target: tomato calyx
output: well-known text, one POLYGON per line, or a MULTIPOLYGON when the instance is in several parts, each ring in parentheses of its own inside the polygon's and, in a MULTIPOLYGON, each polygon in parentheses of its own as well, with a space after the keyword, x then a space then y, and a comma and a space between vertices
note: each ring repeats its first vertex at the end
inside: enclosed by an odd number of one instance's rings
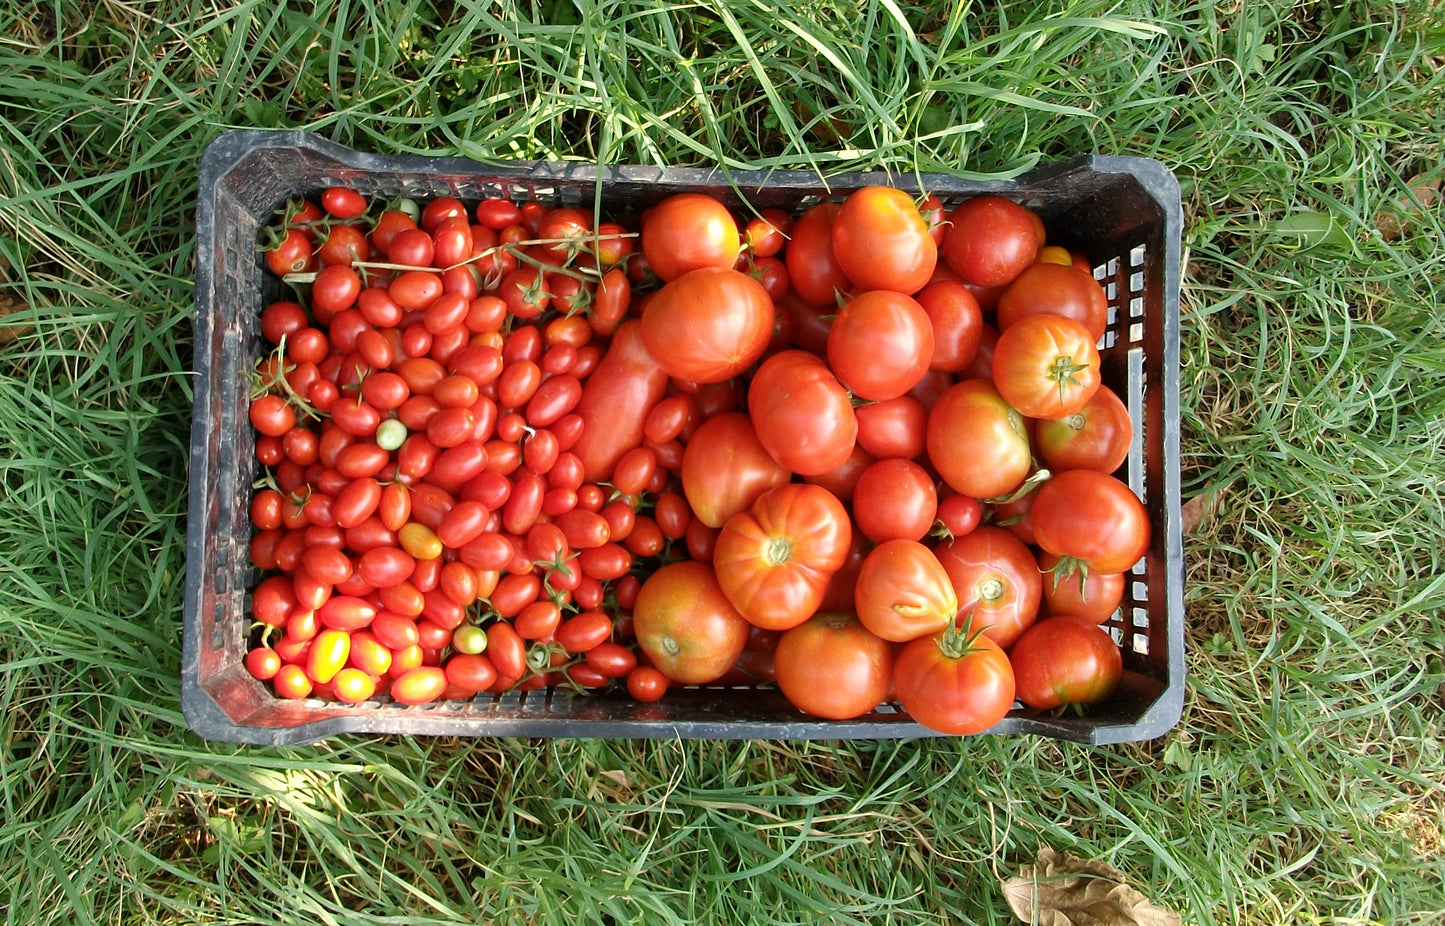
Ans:
POLYGON ((1045 377, 1050 380, 1056 385, 1061 403, 1067 401, 1068 387, 1081 385, 1078 374, 1091 368, 1091 363, 1076 363, 1071 355, 1060 355, 1055 358, 1045 371, 1045 377))
POLYGON ((937 644, 941 652, 950 659, 958 660, 981 648, 976 645, 977 641, 986 634, 987 626, 976 630, 972 629, 972 608, 961 623, 957 620, 951 621, 937 639, 937 644))
POLYGON ((1085 589, 1089 573, 1089 566, 1085 560, 1072 556, 1062 555, 1052 568, 1046 571, 1051 577, 1052 588, 1057 589, 1060 582, 1075 574, 1078 576, 1079 587, 1081 594, 1085 589))
POLYGON ((1012 504, 1027 496, 1054 475, 1046 468, 1038 468, 1032 473, 1013 491, 1004 495, 989 498, 982 500, 987 504, 998 506, 1012 504))
POLYGON ((775 537, 769 539, 762 552, 764 561, 771 566, 783 565, 789 562, 792 556, 792 545, 786 538, 775 537))

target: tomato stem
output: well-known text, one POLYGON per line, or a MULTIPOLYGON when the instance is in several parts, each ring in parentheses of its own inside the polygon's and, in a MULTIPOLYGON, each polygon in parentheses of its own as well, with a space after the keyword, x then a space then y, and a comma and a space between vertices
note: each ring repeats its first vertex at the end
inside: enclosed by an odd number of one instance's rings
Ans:
POLYGON ((1012 492, 1005 495, 984 499, 985 503, 993 505, 1005 505, 1014 503, 1025 497, 1035 490, 1053 475, 1047 468, 1039 468, 1032 473, 1021 485, 1012 492))

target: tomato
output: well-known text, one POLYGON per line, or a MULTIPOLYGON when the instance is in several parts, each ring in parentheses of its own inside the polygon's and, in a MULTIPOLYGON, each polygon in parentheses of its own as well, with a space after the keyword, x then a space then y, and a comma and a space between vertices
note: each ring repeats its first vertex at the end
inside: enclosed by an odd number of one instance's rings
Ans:
POLYGON ((313 682, 322 683, 329 682, 346 664, 350 649, 350 636, 347 631, 328 627, 317 634, 308 651, 306 666, 306 674, 313 682))
POLYGON ((389 695, 396 702, 405 705, 416 705, 428 703, 439 699, 449 683, 446 674, 440 667, 422 665, 409 670, 394 678, 389 689, 389 695))
POLYGON ((936 731, 956 735, 975 734, 991 728, 1007 715, 1015 699, 1015 677, 1007 656, 997 644, 984 636, 969 636, 951 625, 945 632, 914 640, 900 652, 894 664, 893 683, 898 702, 915 721, 936 731))
POLYGON ((587 611, 569 618, 556 629, 555 641, 571 653, 585 653, 610 639, 612 634, 612 623, 607 614, 599 611, 587 611))
POLYGON ((758 368, 748 392, 748 407, 758 439, 776 461, 791 472, 806 476, 827 473, 842 465, 853 451, 858 427, 849 394, 821 359, 802 351, 788 350, 772 355, 758 368))
POLYGON ((833 239, 833 228, 841 207, 838 203, 823 202, 814 206, 797 219, 790 233, 790 242, 785 252, 785 261, 793 291, 802 300, 810 305, 835 307, 839 293, 846 292, 852 287, 851 281, 838 263, 834 254, 833 239))
POLYGON ((423 310, 444 292, 440 274, 422 270, 409 270, 399 273, 388 285, 388 294, 393 301, 404 309, 416 311, 423 310))
POLYGON ((1006 330, 1022 318, 1038 314, 1049 314, 1067 317, 1079 322, 1096 344, 1103 336, 1107 327, 1108 303, 1104 290, 1092 275, 1073 266, 1050 263, 1034 263, 1000 293, 997 309, 997 322, 1001 331, 1006 330))
POLYGON ((299 699, 309 697, 315 688, 301 665, 289 664, 280 667, 273 679, 273 685, 278 696, 289 699, 299 699))
POLYGON ((522 609, 513 620, 513 627, 524 640, 549 640, 557 630, 561 622, 561 612, 557 605, 550 601, 534 601, 522 609))
POLYGON ((1100 387, 1100 356, 1086 328, 1074 320, 1054 315, 1030 315, 1023 318, 1001 333, 993 357, 993 377, 1000 395, 1021 414, 1033 418, 1062 418, 1079 411, 1100 387))
POLYGON ((642 336, 648 351, 659 367, 671 377, 698 383, 721 382, 746 370, 762 355, 773 333, 774 309, 771 298, 757 281, 732 269, 703 268, 686 273, 664 286, 651 298, 642 314, 642 336))
POLYGON ((690 561, 679 561, 661 567, 642 584, 633 613, 633 625, 639 644, 655 666, 669 679, 686 684, 704 684, 718 678, 736 662, 747 640, 749 624, 726 598, 711 567, 690 561))
POLYGON ((1021 636, 1011 650, 1009 656, 1015 676, 1018 699, 1031 708, 1046 710, 1069 704, 1096 703, 1110 697, 1122 676, 1122 658, 1120 649, 1108 632, 1089 619, 1072 615, 1058 615, 1038 622, 1021 636))
POLYGON ((875 461, 863 471, 853 491, 852 507, 859 531, 876 543, 897 539, 922 540, 933 526, 937 508, 937 493, 932 477, 918 464, 906 459, 891 458, 875 461))
POLYGON ((526 643, 510 624, 498 621, 490 625, 486 631, 487 642, 486 651, 498 674, 498 682, 505 680, 508 686, 519 680, 527 671, 526 658, 526 643))
POLYGON ((978 351, 983 327, 982 314, 978 301, 969 289, 961 283, 946 280, 931 283, 918 292, 914 297, 930 320, 933 333, 934 350, 930 362, 931 369, 958 373, 972 362, 978 351))
POLYGON ((806 622, 783 633, 777 645, 774 662, 778 687, 793 705, 806 713, 830 719, 848 719, 871 711, 887 698, 891 687, 893 649, 889 643, 873 634, 853 615, 846 612, 827 612, 817 614, 806 622))
POLYGON ((664 696, 669 685, 669 678, 652 666, 636 666, 627 675, 627 688, 630 695, 636 700, 642 702, 655 702, 664 696))
POLYGON ((1084 569, 1065 570, 1068 564, 1060 565, 1061 558, 1053 554, 1041 553, 1038 559, 1039 568, 1043 574, 1043 588, 1044 608, 1049 614, 1072 614, 1101 624, 1115 613, 1122 601, 1127 580, 1125 574, 1095 572, 1084 569))
POLYGON ((767 208, 759 211, 755 217, 748 221, 744 230, 743 237, 747 248, 754 257, 771 257, 780 253, 787 242, 787 236, 793 225, 793 217, 784 211, 776 208, 767 208))
POLYGON ((331 215, 343 219, 353 218, 366 212, 367 204, 365 197, 357 191, 344 187, 330 187, 323 190, 320 200, 322 208, 331 215))
POLYGON ((954 494, 940 500, 936 514, 935 531, 946 539, 967 535, 978 528, 982 519, 982 507, 977 500, 964 495, 954 494))
POLYGON ((827 359, 832 370, 847 389, 861 399, 884 400, 901 396, 918 383, 929 369, 934 347, 931 322, 921 306, 907 295, 875 289, 856 296, 839 310, 830 330, 827 343, 827 359))
POLYGON ((817 611, 828 583, 847 558, 852 533, 848 513, 829 491, 809 484, 787 484, 762 494, 747 511, 735 515, 724 524, 715 544, 713 562, 719 584, 727 598, 751 624, 765 629, 784 630, 802 623, 817 611))
POLYGON ((929 460, 946 483, 959 493, 979 499, 1001 496, 1018 489, 1033 466, 1029 440, 1023 417, 1006 403, 990 382, 976 379, 956 383, 938 399, 929 413, 926 438, 929 460))
POLYGON ((714 198, 702 193, 679 193, 664 199, 648 212, 642 225, 641 248, 653 270, 665 282, 671 282, 698 268, 731 269, 736 262, 741 245, 737 224, 728 210, 714 198))
POLYGON ((498 675, 496 668, 488 656, 477 653, 457 652, 447 660, 444 670, 448 683, 474 693, 482 691, 492 686, 496 682, 498 675))
POLYGON ((982 286, 999 286, 1010 283, 1034 262, 1039 248, 1034 215, 1024 207, 1004 197, 985 195, 969 199, 956 206, 950 216, 950 224, 939 250, 949 267, 967 282, 982 286))
POLYGON ((930 549, 918 542, 907 540, 889 540, 879 545, 867 554, 860 568, 855 595, 855 603, 859 619, 876 635, 894 642, 905 642, 937 631, 951 623, 958 611, 957 598, 946 571, 930 549))
POLYGON ((928 412, 920 401, 912 395, 904 395, 892 399, 864 404, 854 409, 858 425, 858 445, 871 456, 877 459, 917 457, 925 451, 928 412))
POLYGON ((311 240, 305 232, 297 228, 293 228, 286 231, 279 242, 265 251, 265 258, 269 269, 278 276, 294 273, 307 272, 316 269, 317 259, 313 252, 311 240))
POLYGON ((1013 535, 999 527, 985 526, 939 544, 934 550, 957 594, 960 616, 967 615, 972 628, 980 631, 1006 649, 1036 620, 1043 585, 1037 563, 1031 551, 1013 535))
POLYGON ((275 677, 282 667, 282 660, 275 650, 268 647, 258 647, 249 651, 244 660, 244 664, 248 672, 255 678, 259 680, 269 680, 275 677))
POLYGON ((584 384, 581 397, 575 409, 582 422, 582 432, 570 450, 582 460, 586 482, 598 483, 609 479, 618 460, 627 450, 641 444, 643 423, 654 405, 662 398, 668 383, 668 375, 657 366, 643 341, 640 321, 630 320, 619 327, 606 354, 584 384))
POLYGON ((283 626, 298 605, 292 581, 284 576, 271 576, 261 581, 254 589, 252 609, 255 619, 270 626, 283 626))
POLYGON ((792 474, 774 460, 759 440, 748 415, 730 412, 715 416, 702 424, 687 442, 682 461, 682 485, 688 502, 697 518, 709 527, 720 527, 732 516, 746 509, 764 492, 788 482, 792 474))
POLYGON ((1090 470, 1071 470, 1054 475, 1038 489, 1032 511, 1035 535, 1039 546, 1046 552, 1080 561, 1091 571, 1121 574, 1131 568, 1148 550, 1151 537, 1149 515, 1143 504, 1127 485, 1112 476, 1090 470))
POLYGON ((249 408, 249 419, 254 428, 261 434, 281 438, 296 426, 296 418, 294 409, 282 396, 274 394, 265 394, 253 400, 249 408))
POLYGON ((318 271, 312 285, 312 305, 319 318, 323 315, 329 316, 348 308, 354 304, 362 288, 360 278, 356 272, 347 265, 332 265, 324 267, 318 271))
POLYGON ((928 224, 909 194, 901 190, 879 186, 867 186, 851 192, 841 205, 832 228, 833 253, 839 268, 861 290, 887 290, 904 294, 914 294, 930 280, 937 261, 937 247, 928 224))
POLYGON ((1106 473, 1114 473, 1126 461, 1133 439, 1133 426, 1129 411, 1117 394, 1106 386, 1101 386, 1081 409, 1062 418, 1039 420, 1036 430, 1036 445, 1039 455, 1050 469, 1056 472, 1072 469, 1090 469, 1106 473))

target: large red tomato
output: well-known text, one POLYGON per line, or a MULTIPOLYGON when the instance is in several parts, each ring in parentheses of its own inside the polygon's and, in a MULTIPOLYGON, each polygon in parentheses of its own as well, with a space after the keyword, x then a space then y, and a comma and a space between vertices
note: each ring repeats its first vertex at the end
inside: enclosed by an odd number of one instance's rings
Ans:
POLYGON ((1045 464, 1056 472, 1071 469, 1092 469, 1107 473, 1114 473, 1127 458, 1133 438, 1133 426, 1129 411, 1117 394, 1106 386, 1101 386, 1081 409, 1062 418, 1041 420, 1036 425, 1036 447, 1045 464))
POLYGON ((889 694, 894 650, 890 644, 870 632, 853 615, 846 612, 824 612, 783 633, 778 643, 774 659, 778 687, 792 704, 809 714, 830 719, 846 719, 861 715, 877 707, 889 694))
POLYGON ((913 640, 899 653, 894 666, 893 685, 899 703, 916 722, 946 734, 964 735, 982 732, 992 727, 1005 717, 1013 705, 1015 694, 1014 672, 1004 651, 990 639, 977 634, 970 636, 951 624, 946 631, 913 640))
POLYGON ((848 393, 821 359, 804 351, 788 350, 772 355, 757 370, 748 392, 748 407, 758 439, 778 463, 792 472, 805 476, 827 473, 841 466, 853 452, 857 433, 857 422, 848 393))
POLYGON ((993 378, 1000 395, 1021 414, 1033 418, 1061 418, 1078 412, 1100 387, 1100 358, 1095 342, 1083 325, 1071 319, 1054 315, 1030 315, 1022 318, 1001 333, 993 357, 993 378))
POLYGON ((1120 574, 1131 568, 1148 550, 1151 534, 1148 511, 1127 485, 1112 476, 1091 470, 1070 470, 1053 476, 1039 488, 1031 511, 1037 545, 1046 552, 1080 561, 1092 571, 1120 574))
POLYGON ((838 263, 833 250, 833 227, 841 206, 836 203, 824 202, 812 207, 795 222, 790 234, 790 242, 784 252, 791 288, 803 301, 816 306, 836 306, 838 294, 852 289, 852 283, 838 263))
POLYGON ((1043 584, 1036 558, 1023 543, 1003 528, 982 525, 971 532, 940 544, 933 550, 949 577, 958 597, 960 615, 967 615, 972 627, 980 630, 1002 647, 1007 648, 1036 620, 1043 584))
POLYGON ((1028 435, 1022 417, 1004 401, 992 384, 986 380, 976 379, 957 383, 941 396, 930 411, 927 427, 927 446, 929 459, 941 477, 959 493, 978 499, 1002 496, 1017 489, 1028 475, 1032 462, 1028 435))
POLYGON ((1113 693, 1122 675, 1122 653, 1109 633, 1090 620, 1072 615, 1059 615, 1040 621, 1024 633, 1014 645, 1009 656, 1016 680, 1017 696, 1024 704, 1037 709, 1052 709, 1066 704, 1093 703, 1104 700, 1113 693))
POLYGON ((587 379, 575 411, 583 421, 582 433, 570 450, 582 461, 586 482, 599 483, 609 479, 617 462, 625 452, 642 443, 643 425, 649 411, 663 397, 668 381, 667 374, 658 367, 643 341, 640 321, 630 320, 618 327, 608 350, 597 367, 587 379))
POLYGON ((973 294, 963 283, 949 280, 940 280, 928 284, 914 297, 930 319, 934 336, 934 350, 930 365, 932 369, 953 372, 961 371, 972 362, 978 350, 983 326, 981 307, 973 294))
POLYGON ((986 287, 1007 285, 1034 263, 1040 246, 1036 217, 1024 207, 1004 197, 987 195, 970 198, 954 208, 940 250, 949 267, 968 283, 986 287))
POLYGON ((1039 314, 1052 314, 1071 318, 1083 325, 1095 343, 1104 336, 1107 324, 1108 304, 1105 292, 1092 275, 1072 266, 1053 263, 1034 263, 1000 294, 997 310, 997 320, 1000 330, 1005 330, 1024 317, 1039 314))
POLYGON ((672 680, 686 684, 703 684, 717 679, 736 663, 746 644, 750 626, 723 594, 713 569, 707 565, 690 561, 681 561, 661 567, 642 584, 633 611, 633 629, 639 644, 655 666, 672 680))
POLYGON ((856 397, 871 400, 885 400, 901 396, 916 385, 928 370, 933 354, 933 329, 929 318, 920 305, 909 296, 885 290, 873 290, 862 293, 846 303, 838 312, 827 341, 827 359, 836 376, 856 397))
POLYGON ((750 623, 768 630, 785 630, 804 622, 818 610, 831 577, 847 559, 852 532, 849 516, 841 503, 826 489, 804 483, 783 485, 761 495, 748 510, 729 518, 718 536, 712 557, 719 585, 730 602, 750 623))
POLYGON ((741 239, 735 220, 725 206, 713 198, 702 193, 679 193, 665 199, 648 212, 642 228, 641 243, 643 254, 659 278, 666 282, 674 280, 693 270, 704 268, 728 269, 734 267, 741 245, 741 239))
POLYGON ((720 528, 729 518, 747 509, 762 493, 790 482, 791 473, 773 458, 759 440, 748 415, 727 411, 703 422, 689 439, 684 450, 681 475, 684 493, 695 516, 709 527, 720 528))
POLYGON ((932 477, 918 464, 906 459, 892 458, 875 461, 862 473, 854 489, 852 507, 859 530, 876 543, 894 539, 922 540, 932 528, 937 510, 937 491, 932 477))
POLYGON ((774 333, 775 311, 772 301, 758 281, 733 269, 704 268, 693 270, 663 286, 646 305, 641 320, 643 340, 659 367, 670 376, 680 380, 702 383, 722 382, 744 371, 762 355, 774 333))
POLYGON ((956 594, 946 572, 931 550, 919 542, 899 539, 886 541, 869 552, 862 563, 855 592, 855 604, 859 618, 874 634, 894 642, 905 642, 938 631, 952 622, 958 610, 956 594))
POLYGON ((911 197, 905 191, 881 186, 870 186, 856 190, 845 199, 834 221, 832 232, 833 250, 838 265, 860 290, 888 290, 905 294, 915 293, 929 281, 937 261, 937 249, 928 224, 911 197))

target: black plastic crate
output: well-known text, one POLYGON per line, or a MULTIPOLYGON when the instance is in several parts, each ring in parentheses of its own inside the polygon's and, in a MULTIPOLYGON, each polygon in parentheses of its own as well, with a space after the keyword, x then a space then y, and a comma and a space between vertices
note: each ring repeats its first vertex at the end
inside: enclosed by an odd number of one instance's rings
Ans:
POLYGON ((1138 741, 1160 736, 1178 722, 1184 698, 1183 579, 1179 475, 1178 338, 1181 209, 1177 181, 1163 164, 1143 158, 1085 156, 1042 167, 1016 180, 979 182, 943 175, 856 173, 826 179, 801 171, 740 172, 547 162, 496 167, 461 159, 368 155, 303 132, 235 131, 211 143, 201 164, 197 222, 194 407, 190 451, 190 498, 182 692, 182 709, 194 732, 213 740, 260 743, 303 743, 346 732, 468 736, 828 739, 933 736, 889 704, 853 721, 824 721, 797 712, 776 690, 714 687, 673 690, 660 703, 638 704, 623 693, 583 696, 561 688, 404 707, 381 696, 361 705, 279 699, 245 671, 250 588, 258 578, 248 556, 250 487, 259 474, 247 412, 247 378, 264 347, 257 319, 265 303, 286 293, 257 253, 258 233, 288 197, 346 184, 371 197, 452 195, 470 201, 493 196, 590 207, 599 200, 605 214, 631 215, 673 193, 689 190, 708 192, 734 207, 799 209, 874 183, 918 192, 920 184, 950 205, 975 194, 998 193, 1018 200, 1042 215, 1050 241, 1087 254, 1110 299, 1110 322, 1101 350, 1104 379, 1130 407, 1137 437, 1125 467, 1129 483, 1147 504, 1153 529, 1151 548, 1129 577, 1122 609, 1106 625, 1123 647, 1125 675, 1117 695, 1080 717, 1015 708, 992 732, 1037 734, 1090 743, 1138 741))

